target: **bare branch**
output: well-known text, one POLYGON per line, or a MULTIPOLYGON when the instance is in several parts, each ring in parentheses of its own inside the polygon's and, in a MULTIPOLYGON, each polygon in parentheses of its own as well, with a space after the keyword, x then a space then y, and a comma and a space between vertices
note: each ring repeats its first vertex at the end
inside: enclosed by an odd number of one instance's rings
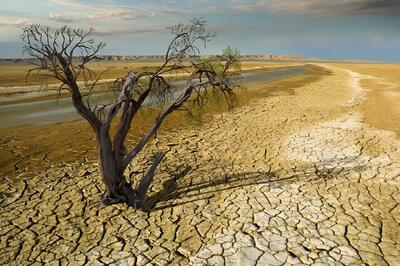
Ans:
MULTIPOLYGON (((29 55, 36 60, 35 66, 37 66, 34 70, 38 71, 41 75, 53 77, 57 79, 61 82, 60 90, 66 86, 72 94, 73 102, 77 111, 90 123, 93 128, 97 128, 101 122, 97 119, 96 114, 91 111, 90 106, 85 106, 82 100, 81 92, 77 82, 80 72, 77 72, 78 66, 84 72, 89 70, 84 65, 93 60, 100 49, 104 47, 104 43, 100 43, 94 45, 92 39, 86 39, 93 30, 93 28, 86 32, 80 29, 73 30, 65 26, 54 30, 48 27, 35 24, 26 26, 23 30, 21 37, 24 43, 24 53, 29 55), (81 57, 77 58, 75 52, 77 48, 81 53, 81 57), (77 61, 77 66, 74 61, 77 61)), ((89 88, 89 93, 99 81, 102 73, 95 78, 91 74, 89 78, 84 78, 84 82, 87 83, 88 79, 94 79, 89 88)))
POLYGON ((146 174, 141 180, 136 190, 138 205, 138 207, 144 206, 143 205, 148 188, 149 188, 154 176, 155 171, 165 156, 165 153, 158 153, 155 158, 152 164, 148 170, 146 174))

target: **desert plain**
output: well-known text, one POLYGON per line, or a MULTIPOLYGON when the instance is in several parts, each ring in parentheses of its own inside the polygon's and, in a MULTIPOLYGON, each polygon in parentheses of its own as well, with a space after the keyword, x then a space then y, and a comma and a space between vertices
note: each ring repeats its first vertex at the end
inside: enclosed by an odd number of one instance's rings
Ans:
MULTIPOLYGON (((79 120, 46 124, 10 126, 2 124, 0 130, 0 265, 296 265, 400 265, 400 64, 356 62, 279 62, 245 61, 241 67, 247 71, 271 71, 300 67, 305 71, 269 81, 244 83, 237 93, 237 106, 231 111, 216 103, 207 103, 201 117, 178 112, 170 117, 154 139, 147 145, 145 154, 132 163, 130 170, 134 177, 142 175, 150 163, 147 159, 159 149, 167 151, 167 155, 157 171, 148 199, 148 210, 140 211, 121 205, 99 208, 103 187, 97 165, 94 137, 88 125, 79 120)), ((50 86, 39 90, 40 78, 33 77, 28 87, 24 78, 26 66, 0 66, 1 106, 54 98, 57 90, 50 86)), ((148 110, 139 116, 138 127, 128 140, 133 143, 151 121, 154 111, 148 110)), ((125 71, 125 66, 118 65, 106 78, 113 79, 125 71)), ((131 63, 130 68, 150 67, 156 63, 131 63)), ((0 119, 11 114, 1 113, 0 119)))

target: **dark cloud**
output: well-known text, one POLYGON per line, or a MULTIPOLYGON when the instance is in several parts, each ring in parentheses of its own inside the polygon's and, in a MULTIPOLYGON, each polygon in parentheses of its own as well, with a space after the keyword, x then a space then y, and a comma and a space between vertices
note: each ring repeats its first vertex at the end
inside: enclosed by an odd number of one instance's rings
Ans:
POLYGON ((360 1, 360 3, 356 4, 352 7, 355 12, 364 13, 380 13, 395 14, 400 15, 400 1, 396 0, 367 0, 365 1, 360 1))
POLYGON ((237 2, 233 4, 233 8, 237 10, 248 11, 265 10, 271 12, 305 14, 310 14, 326 16, 339 15, 370 15, 374 14, 395 15, 400 15, 400 0, 333 0, 335 1, 321 0, 260 0, 251 3, 247 2, 237 2))

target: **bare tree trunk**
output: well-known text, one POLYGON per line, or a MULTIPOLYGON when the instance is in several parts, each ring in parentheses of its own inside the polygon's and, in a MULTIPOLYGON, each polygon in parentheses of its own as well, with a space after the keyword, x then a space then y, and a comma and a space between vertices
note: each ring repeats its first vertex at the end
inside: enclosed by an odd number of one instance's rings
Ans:
POLYGON ((115 170, 114 161, 112 157, 112 148, 109 139, 108 133, 103 131, 102 129, 98 129, 96 136, 97 146, 99 158, 99 165, 103 180, 106 186, 106 196, 112 196, 112 192, 120 181, 116 174, 115 170))
POLYGON ((117 174, 114 160, 113 156, 112 145, 110 138, 109 133, 102 128, 100 128, 96 133, 97 146, 99 158, 99 166, 102 178, 106 186, 106 190, 103 201, 103 205, 108 205, 127 201, 127 196, 125 195, 125 191, 124 186, 128 185, 123 175, 119 175, 117 174))
MULTIPOLYGON (((125 203, 129 206, 136 208, 142 207, 143 202, 139 202, 136 191, 132 188, 132 184, 128 183, 124 176, 124 172, 118 172, 117 167, 113 153, 111 138, 107 129, 101 127, 96 133, 97 146, 99 157, 99 166, 103 181, 106 186, 106 190, 102 201, 102 205, 106 206, 118 203, 125 203)), ((142 188, 143 194, 146 194, 148 187, 147 187, 144 192, 142 188)), ((143 199, 144 195, 140 198, 143 199)))

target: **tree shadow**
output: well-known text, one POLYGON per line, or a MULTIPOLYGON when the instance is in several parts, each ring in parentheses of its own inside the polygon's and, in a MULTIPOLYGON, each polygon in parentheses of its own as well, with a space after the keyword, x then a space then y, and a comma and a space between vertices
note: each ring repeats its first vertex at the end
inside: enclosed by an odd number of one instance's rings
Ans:
POLYGON ((288 184, 298 179, 298 174, 295 173, 283 176, 276 172, 246 172, 230 175, 224 175, 215 179, 189 178, 184 178, 191 170, 190 166, 188 166, 181 171, 162 183, 162 189, 152 194, 146 199, 145 210, 151 211, 169 208, 211 198, 220 192, 237 188, 243 188, 249 186, 263 184, 267 184, 273 187, 277 187, 288 184))
POLYGON ((361 173, 371 167, 365 164, 360 164, 353 166, 349 166, 351 162, 354 162, 354 158, 348 158, 337 165, 338 169, 326 168, 326 162, 318 165, 304 165, 300 167, 295 166, 291 169, 280 169, 275 171, 261 172, 245 172, 229 175, 223 175, 213 180, 208 173, 201 177, 197 174, 191 177, 188 175, 192 170, 190 166, 186 166, 178 172, 171 173, 172 177, 162 182, 161 189, 149 195, 146 201, 145 210, 151 211, 164 209, 195 202, 209 199, 221 192, 238 188, 243 188, 254 185, 267 184, 271 188, 279 187, 290 184, 296 181, 309 181, 307 182, 321 181, 326 182, 337 177, 344 177, 350 173, 356 172, 361 173))

